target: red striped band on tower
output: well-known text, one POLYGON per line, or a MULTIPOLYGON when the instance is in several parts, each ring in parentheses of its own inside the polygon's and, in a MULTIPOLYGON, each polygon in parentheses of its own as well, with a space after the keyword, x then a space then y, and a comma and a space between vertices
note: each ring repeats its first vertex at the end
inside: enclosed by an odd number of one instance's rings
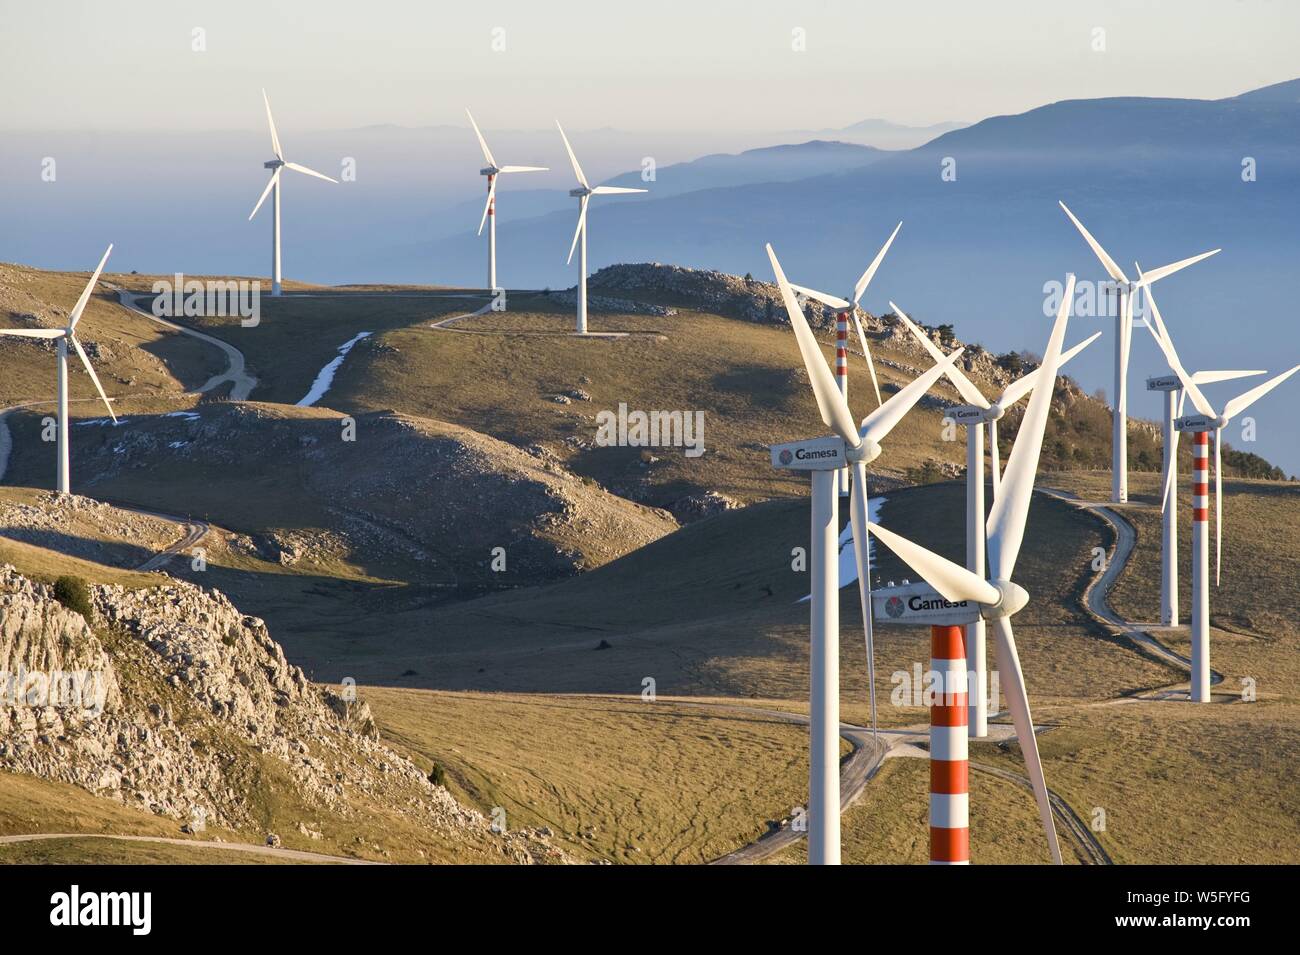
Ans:
MULTIPOLYGON (((847 378, 847 349, 848 327, 848 312, 841 312, 837 314, 836 331, 836 347, 835 374, 837 378, 843 379, 847 378)), ((841 380, 839 384, 843 393, 845 381, 841 380)))
MULTIPOLYGON (((492 193, 488 205, 488 216, 494 216, 495 202, 495 197, 492 193)), ((495 176, 490 174, 487 178, 488 184, 488 188, 490 193, 495 176)))
POLYGON ((931 626, 931 669, 940 682, 934 689, 934 699, 931 705, 930 754, 930 864, 967 864, 969 860, 969 839, 967 667, 963 626, 931 626))
POLYGON ((1208 522, 1208 506, 1209 484, 1208 478, 1209 460, 1209 437, 1207 431, 1196 431, 1193 435, 1193 522, 1208 522))

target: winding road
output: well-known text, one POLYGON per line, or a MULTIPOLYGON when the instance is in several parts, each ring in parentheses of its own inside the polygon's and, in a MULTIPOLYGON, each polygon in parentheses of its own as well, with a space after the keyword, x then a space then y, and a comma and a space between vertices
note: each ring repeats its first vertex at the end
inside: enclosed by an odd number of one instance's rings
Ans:
POLYGON ((230 400, 246 401, 257 382, 256 378, 247 373, 244 354, 232 345, 218 338, 154 315, 151 310, 143 308, 137 303, 138 295, 129 290, 114 286, 105 286, 116 291, 121 305, 168 329, 199 339, 220 349, 227 358, 228 366, 225 371, 213 376, 197 389, 197 393, 207 393, 227 382, 231 382, 230 400))
MULTIPOLYGON (((1114 634, 1132 643, 1137 652, 1190 674, 1191 660, 1165 645, 1150 632, 1154 625, 1131 622, 1121 617, 1109 603, 1110 594, 1136 546, 1137 536, 1135 527, 1111 503, 1086 501, 1069 492, 1057 489, 1039 488, 1043 493, 1097 516, 1115 532, 1115 545, 1101 574, 1090 582, 1083 595, 1083 607, 1096 621, 1114 634)), ((1187 699, 1188 691, 1163 688, 1148 694, 1140 694, 1138 698, 1187 699)), ((1211 669, 1211 684, 1219 684, 1224 680, 1223 674, 1211 669)))

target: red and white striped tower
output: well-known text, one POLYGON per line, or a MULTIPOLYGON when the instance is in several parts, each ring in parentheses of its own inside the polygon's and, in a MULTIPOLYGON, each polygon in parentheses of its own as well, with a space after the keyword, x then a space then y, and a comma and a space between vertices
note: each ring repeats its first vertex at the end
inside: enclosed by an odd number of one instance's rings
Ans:
POLYGON ((495 174, 488 174, 487 181, 489 196, 487 214, 489 222, 488 227, 489 231, 488 252, 489 261, 488 268, 488 287, 489 291, 497 289, 496 270, 495 207, 495 197, 493 187, 495 179, 495 174))
POLYGON ((930 754, 930 864, 969 864, 969 839, 967 669, 962 626, 931 626, 931 669, 942 681, 931 707, 930 754))
MULTIPOLYGON (((847 350, 849 313, 846 311, 837 312, 836 325, 835 381, 840 392, 847 401, 848 393, 848 380, 847 373, 848 367, 847 350)), ((840 470, 837 480, 838 491, 842 495, 849 494, 849 471, 847 467, 840 470)))
POLYGON ((1200 430, 1193 433, 1192 544, 1192 613, 1190 699, 1195 702, 1210 702, 1209 629, 1209 435, 1208 431, 1200 430))

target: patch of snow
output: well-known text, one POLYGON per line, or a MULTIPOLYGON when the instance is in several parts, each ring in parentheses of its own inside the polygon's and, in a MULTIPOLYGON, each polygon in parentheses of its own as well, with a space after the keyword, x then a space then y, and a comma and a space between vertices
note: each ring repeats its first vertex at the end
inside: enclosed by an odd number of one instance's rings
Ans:
MULTIPOLYGON (((839 537, 839 556, 838 563, 839 581, 841 589, 857 582, 857 568, 853 543, 852 522, 846 524, 839 537)), ((868 521, 883 525, 880 516, 881 507, 888 499, 884 496, 876 496, 868 500, 868 521)), ((876 555, 876 541, 868 535, 868 552, 870 564, 874 567, 876 555)), ((810 601, 811 594, 800 598, 800 603, 810 601)), ((842 502, 846 507, 849 499, 843 498, 842 502)))
POLYGON ((307 395, 295 404, 301 407, 311 407, 321 400, 331 387, 334 376, 349 352, 358 342, 372 334, 368 330, 359 333, 338 348, 338 356, 321 369, 313 382, 307 395))

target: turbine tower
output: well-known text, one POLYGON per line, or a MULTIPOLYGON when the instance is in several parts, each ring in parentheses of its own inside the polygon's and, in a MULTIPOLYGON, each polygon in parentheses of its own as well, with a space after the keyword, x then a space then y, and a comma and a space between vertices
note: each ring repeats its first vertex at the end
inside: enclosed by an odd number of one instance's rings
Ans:
POLYGON ((1071 275, 1008 464, 1003 486, 985 525, 988 541, 990 574, 975 573, 872 523, 869 530, 934 589, 927 594, 915 586, 877 591, 875 601, 890 622, 902 624, 929 623, 932 628, 932 667, 944 681, 939 699, 931 711, 931 862, 937 865, 969 863, 967 734, 963 727, 966 719, 967 671, 962 655, 960 625, 981 618, 989 621, 995 633, 998 664, 1008 704, 1054 864, 1060 864, 1061 856, 1010 617, 1028 604, 1029 594, 1012 580, 1024 533, 1043 436, 1050 409, 1075 279, 1071 275))
POLYGON ((266 91, 262 90, 275 158, 264 163, 265 168, 272 170, 270 179, 248 219, 252 220, 270 193, 274 191, 273 208, 272 277, 272 296, 281 296, 281 202, 280 189, 282 173, 285 168, 334 183, 336 180, 302 165, 285 160, 275 127, 266 91))
MULTIPOLYGON (((840 862, 838 592, 838 497, 835 474, 848 462, 853 470, 850 514, 870 672, 874 673, 867 533, 868 510, 866 465, 881 453, 880 443, 961 353, 955 352, 898 391, 857 427, 770 244, 766 248, 823 422, 830 427, 834 435, 771 446, 773 467, 811 472, 812 502, 810 636, 810 777, 808 811, 808 856, 810 864, 836 864, 840 862)), ((871 689, 874 714, 874 680, 871 689)))
MULTIPOLYGON (((901 227, 901 220, 870 264, 855 284, 850 301, 813 289, 791 283, 791 288, 800 296, 813 299, 836 310, 836 337, 837 343, 835 373, 836 384, 847 401, 848 394, 847 359, 848 321, 851 315, 867 362, 878 407, 882 403, 878 381, 872 358, 857 311, 859 302, 901 227)), ((841 471, 839 479, 839 493, 843 495, 848 493, 849 470, 845 468, 841 471)))
POLYGON ((1138 290, 1217 253, 1219 248, 1152 270, 1135 282, 1129 280, 1115 261, 1088 231, 1063 202, 1058 203, 1079 231, 1116 285, 1117 301, 1117 331, 1115 347, 1115 359, 1112 434, 1112 502, 1123 503, 1127 501, 1127 374, 1132 330, 1133 300, 1138 290))
MULTIPOLYGON (((1146 389, 1163 394, 1164 414, 1162 421, 1163 454, 1162 469, 1162 497, 1161 610, 1160 623, 1166 627, 1176 627, 1179 623, 1177 509, 1177 451, 1180 432, 1175 426, 1175 421, 1183 416, 1186 394, 1177 375, 1149 376, 1146 389)), ((1267 372, 1260 370, 1245 371, 1199 371, 1191 375, 1191 380, 1199 385, 1261 375, 1267 372)), ((1155 303, 1148 293, 1148 305, 1155 312, 1155 303)))
MULTIPOLYGON (((1182 365, 1158 310, 1152 307, 1152 332, 1168 363, 1198 413, 1178 418, 1174 423, 1175 430, 1193 433, 1193 475, 1192 594, 1190 699, 1195 702, 1210 702, 1209 632, 1210 628, 1209 594, 1208 457, 1209 431, 1214 433, 1215 478, 1216 586, 1221 573, 1222 516, 1221 432, 1232 419, 1299 370, 1299 364, 1227 402, 1221 412, 1217 412, 1182 365)), ((1146 294, 1151 299, 1149 287, 1146 294)))
MULTIPOLYGON (((1042 366, 1011 383, 991 405, 970 379, 954 364, 946 375, 967 404, 948 408, 946 414, 951 420, 966 427, 967 442, 966 495, 966 567, 977 575, 984 575, 986 542, 984 529, 985 501, 983 425, 986 421, 990 431, 990 443, 996 450, 996 424, 1010 407, 1033 390, 1042 366)), ((986 626, 981 617, 967 625, 965 651, 968 669, 975 681, 974 691, 968 691, 969 713, 964 722, 973 738, 986 738, 988 731, 988 679, 986 659, 986 626)), ((943 354, 892 300, 889 307, 935 361, 942 360, 943 354)), ((1061 355, 1059 366, 1063 366, 1102 334, 1097 332, 1061 355)), ((998 464, 995 454, 992 466, 996 477, 998 464)), ((1072 284, 1067 290, 1067 299, 1073 292, 1072 284)))
POLYGON ((570 195, 579 199, 579 213, 576 230, 566 263, 572 263, 574 250, 580 243, 577 294, 576 335, 587 335, 587 233, 586 228, 588 203, 591 196, 620 194, 643 193, 649 190, 636 188, 605 186, 590 187, 564 131, 557 120, 556 125, 559 130, 574 171, 579 187, 570 191, 570 195))
POLYGON ((540 171, 547 171, 548 167, 510 165, 498 166, 485 140, 468 108, 466 112, 477 138, 483 154, 486 166, 480 170, 480 174, 487 177, 487 198, 477 235, 482 235, 484 224, 488 223, 488 291, 494 291, 498 288, 496 274, 496 233, 495 200, 497 177, 501 174, 540 171))
POLYGON ((59 494, 70 494, 70 465, 68 403, 68 344, 72 345, 116 425, 117 420, 110 403, 84 349, 76 337, 75 330, 113 248, 111 243, 69 315, 67 327, 60 329, 0 329, 0 335, 42 339, 54 339, 57 343, 57 450, 56 487, 59 494))

